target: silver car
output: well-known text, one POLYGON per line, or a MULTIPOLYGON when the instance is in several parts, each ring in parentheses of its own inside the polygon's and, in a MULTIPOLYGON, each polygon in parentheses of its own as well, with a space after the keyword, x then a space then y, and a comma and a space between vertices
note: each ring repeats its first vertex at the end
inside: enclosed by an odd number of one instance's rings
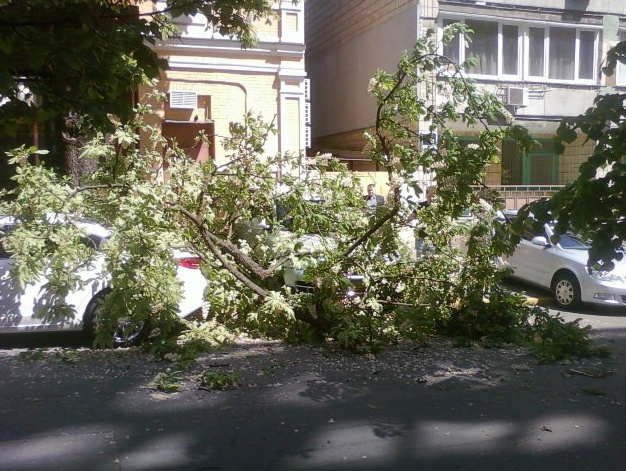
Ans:
MULTIPOLYGON (((551 243, 554 232, 554 224, 546 223, 536 232, 527 227, 521 241, 512 256, 505 259, 513 270, 512 277, 550 290, 555 301, 561 308, 576 308, 582 303, 610 306, 626 306, 626 259, 614 261, 615 267, 610 271, 599 271, 588 267, 589 247, 581 238, 571 232, 561 235, 557 243, 551 243)), ((513 211, 507 211, 502 214, 502 220, 514 220, 518 214, 513 211)))

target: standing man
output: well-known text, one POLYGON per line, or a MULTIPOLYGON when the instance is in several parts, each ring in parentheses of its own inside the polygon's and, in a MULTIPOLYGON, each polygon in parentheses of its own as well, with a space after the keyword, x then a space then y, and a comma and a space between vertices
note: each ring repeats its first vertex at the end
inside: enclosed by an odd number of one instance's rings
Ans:
MULTIPOLYGON (((428 235, 423 224, 419 222, 417 228, 416 249, 416 253, 418 258, 422 258, 426 253, 430 251, 434 251, 434 247, 427 243, 426 239, 428 235)), ((435 197, 435 191, 436 191, 434 186, 431 186, 426 189, 425 200, 417 204, 420 209, 431 206, 435 197)))
POLYGON ((367 208, 373 213, 375 213, 377 208, 385 204, 385 200, 383 196, 375 193, 375 184, 368 184, 367 189, 367 195, 365 196, 365 200, 367 208))

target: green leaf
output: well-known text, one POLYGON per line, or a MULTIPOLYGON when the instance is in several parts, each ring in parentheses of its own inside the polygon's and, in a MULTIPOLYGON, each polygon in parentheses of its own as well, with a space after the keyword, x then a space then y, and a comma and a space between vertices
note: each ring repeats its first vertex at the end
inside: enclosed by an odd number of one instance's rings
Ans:
POLYGON ((597 168, 592 162, 586 161, 588 162, 585 162, 579 166, 579 171, 581 178, 586 179, 584 180, 589 180, 596 177, 597 168))
POLYGON ((575 130, 575 129, 568 127, 560 127, 558 131, 557 132, 558 137, 563 141, 567 143, 571 143, 575 141, 577 138, 577 134, 575 130))

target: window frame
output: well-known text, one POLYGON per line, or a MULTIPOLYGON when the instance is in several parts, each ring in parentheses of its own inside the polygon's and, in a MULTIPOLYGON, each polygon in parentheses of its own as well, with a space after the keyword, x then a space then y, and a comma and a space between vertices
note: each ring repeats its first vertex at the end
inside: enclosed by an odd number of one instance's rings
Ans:
MULTIPOLYGON (((615 75, 616 79, 616 86, 621 87, 626 87, 626 64, 621 64, 623 63, 618 62, 616 68, 615 75)), ((620 29, 618 36, 618 42, 626 41, 626 29, 620 29)))
MULTIPOLYGON (((502 81, 500 80, 518 81, 522 80, 530 82, 593 85, 599 85, 599 63, 601 32, 601 26, 582 26, 566 23, 519 21, 503 21, 495 17, 468 15, 462 17, 448 13, 440 15, 438 22, 440 37, 445 23, 466 23, 466 20, 498 23, 498 45, 497 74, 493 75, 485 74, 479 74, 469 71, 465 72, 474 79, 502 81), (549 78, 550 62, 550 28, 570 29, 575 31, 574 72, 574 78, 549 78), (504 63, 503 58, 504 37, 503 29, 504 25, 518 27, 517 74, 503 74, 504 63), (530 28, 542 29, 544 33, 543 75, 530 75, 530 28), (594 33, 592 65, 593 63, 592 78, 580 78, 581 70, 581 32, 590 32, 594 33)), ((461 63, 467 59, 467 46, 465 41, 462 37, 457 40, 459 50, 455 53, 461 63)), ((626 86, 626 70, 624 70, 624 78, 622 83, 626 86)), ((443 45, 438 52, 443 53, 443 45)))
POLYGON ((560 156, 548 147, 551 146, 551 140, 541 139, 539 141, 543 143, 542 148, 538 149, 533 149, 528 152, 523 153, 522 160, 522 185, 554 185, 559 184, 558 179, 560 160, 560 156), (551 159, 550 177, 551 183, 537 183, 532 181, 532 169, 538 163, 533 163, 534 157, 550 157, 551 159))

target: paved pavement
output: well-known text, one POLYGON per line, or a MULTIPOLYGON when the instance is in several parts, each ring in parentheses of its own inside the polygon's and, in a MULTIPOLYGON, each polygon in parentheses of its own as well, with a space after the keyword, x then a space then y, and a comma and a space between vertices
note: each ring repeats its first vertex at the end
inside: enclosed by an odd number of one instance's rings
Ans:
POLYGON ((393 470, 620 471, 626 468, 626 319, 607 311, 584 316, 585 322, 597 326, 595 337, 615 348, 612 359, 593 359, 569 364, 539 365, 522 350, 454 349, 446 339, 435 339, 425 347, 405 344, 376 355, 358 357, 323 348, 251 342, 205 356, 193 370, 185 373, 182 392, 166 394, 145 388, 168 364, 152 361, 135 351, 84 352, 79 358, 64 350, 48 352, 43 359, 18 345, 0 351, 0 471, 166 471, 393 470), (238 373, 240 388, 222 391, 202 390, 195 375, 203 371, 238 373))

